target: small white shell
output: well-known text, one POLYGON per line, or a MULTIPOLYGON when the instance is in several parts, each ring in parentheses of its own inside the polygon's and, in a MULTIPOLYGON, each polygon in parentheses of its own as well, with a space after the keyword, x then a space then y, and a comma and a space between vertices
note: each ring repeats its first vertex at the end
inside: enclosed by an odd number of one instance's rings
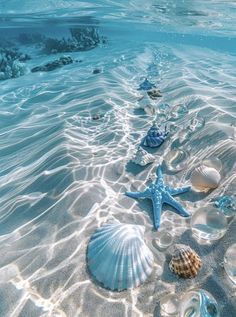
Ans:
POLYGON ((132 160, 132 162, 139 165, 144 166, 155 161, 155 156, 154 156, 146 151, 141 147, 139 147, 137 151, 133 157, 132 160))
POLYGON ((151 116, 156 114, 156 109, 152 103, 151 104, 150 99, 146 93, 145 95, 144 95, 139 99, 138 103, 138 107, 139 109, 143 109, 147 114, 151 116))
POLYGON ((132 288, 137 286, 144 282, 151 273, 153 268, 154 258, 152 253, 144 242, 143 238, 145 226, 116 223, 108 223, 99 228, 92 236, 88 246, 87 254, 88 268, 92 275, 108 289, 121 291, 122 290, 132 288))
POLYGON ((215 168, 203 165, 202 165, 198 167, 192 172, 190 180, 193 186, 197 188, 210 189, 212 189, 218 187, 219 184, 221 179, 221 175, 220 174, 215 168))

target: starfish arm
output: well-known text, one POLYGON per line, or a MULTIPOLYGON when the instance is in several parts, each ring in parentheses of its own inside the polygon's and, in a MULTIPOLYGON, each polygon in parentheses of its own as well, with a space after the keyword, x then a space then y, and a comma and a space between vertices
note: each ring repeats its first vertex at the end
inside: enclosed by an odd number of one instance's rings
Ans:
POLYGON ((172 195, 168 194, 164 196, 163 202, 168 204, 174 208, 176 209, 176 213, 180 214, 181 216, 186 217, 190 216, 190 215, 181 205, 181 204, 172 197, 170 196, 172 195))
POLYGON ((167 186, 166 187, 166 188, 170 194, 171 195, 173 196, 184 193, 190 190, 191 188, 191 186, 188 186, 175 189, 171 187, 167 186))
POLYGON ((147 189, 146 191, 142 192, 125 192, 125 195, 132 198, 138 198, 142 199, 149 198, 150 196, 148 193, 147 189))
POLYGON ((156 172, 157 178, 155 182, 155 184, 163 184, 163 176, 160 164, 157 168, 156 172))
POLYGON ((154 226, 155 230, 158 230, 160 226, 161 211, 162 205, 162 196, 160 195, 155 195, 152 200, 153 208, 153 214, 154 226))

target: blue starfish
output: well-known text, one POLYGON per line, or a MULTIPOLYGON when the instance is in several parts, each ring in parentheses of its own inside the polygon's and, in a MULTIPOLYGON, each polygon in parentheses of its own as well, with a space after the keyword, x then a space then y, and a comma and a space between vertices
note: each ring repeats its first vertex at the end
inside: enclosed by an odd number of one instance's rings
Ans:
POLYGON ((160 222, 162 207, 164 203, 168 204, 176 209, 176 213, 180 214, 182 217, 187 217, 191 215, 181 206, 182 205, 171 196, 174 196, 186 192, 190 190, 191 186, 179 188, 172 188, 164 184, 161 166, 158 166, 156 174, 158 178, 150 185, 146 188, 144 192, 125 192, 126 195, 132 198, 139 198, 143 199, 147 198, 152 200, 153 210, 154 226, 157 231, 160 226, 160 222))
POLYGON ((150 82, 149 81, 146 77, 144 81, 143 82, 143 83, 140 84, 138 89, 136 90, 149 90, 153 88, 156 88, 155 84, 153 84, 150 82))

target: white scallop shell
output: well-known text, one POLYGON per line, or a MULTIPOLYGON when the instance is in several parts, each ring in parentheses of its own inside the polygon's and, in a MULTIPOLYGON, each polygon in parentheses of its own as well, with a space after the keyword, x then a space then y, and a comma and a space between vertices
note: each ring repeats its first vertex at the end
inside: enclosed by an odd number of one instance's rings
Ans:
POLYGON ((215 168, 203 165, 202 165, 198 167, 192 172, 190 180, 193 186, 197 188, 201 188, 206 189, 206 188, 211 189, 218 187, 219 184, 221 179, 221 175, 220 174, 215 168))
POLYGON ((108 289, 121 291, 127 289, 136 287, 146 280, 153 270, 154 258, 152 253, 145 243, 143 237, 145 229, 144 226, 118 223, 108 223, 99 228, 92 236, 88 246, 87 254, 88 268, 92 275, 108 289))
POLYGON ((146 151, 141 147, 139 147, 136 152, 132 159, 132 162, 139 165, 144 166, 155 161, 155 156, 154 156, 146 151))

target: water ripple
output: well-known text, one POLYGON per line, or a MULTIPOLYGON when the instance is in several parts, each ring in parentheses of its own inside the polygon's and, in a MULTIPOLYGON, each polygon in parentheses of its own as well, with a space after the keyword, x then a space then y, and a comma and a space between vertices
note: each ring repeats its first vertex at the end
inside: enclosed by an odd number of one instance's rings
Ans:
MULTIPOLYGON (((236 57, 193 47, 172 47, 150 44, 144 49, 138 45, 132 49, 118 48, 114 42, 104 55, 104 51, 98 49, 87 53, 91 61, 91 66, 82 63, 47 74, 31 74, 2 84, 7 89, 1 90, 0 133, 0 234, 1 248, 0 271, 0 293, 6 299, 4 308, 0 308, 0 314, 44 316, 63 317, 112 315, 133 316, 152 316, 159 296, 174 287, 174 282, 171 278, 155 277, 164 266, 165 256, 161 253, 150 281, 137 289, 118 293, 109 292, 92 281, 86 269, 86 245, 91 234, 101 223, 111 220, 144 224, 148 235, 152 231, 151 206, 146 200, 140 204, 124 196, 124 192, 131 186, 139 190, 152 178, 156 167, 152 165, 139 169, 130 168, 130 162, 133 152, 152 123, 153 118, 137 107, 141 93, 136 89, 146 76, 156 83, 164 96, 160 100, 150 101, 160 114, 173 125, 170 137, 153 155, 167 157, 169 152, 179 148, 188 154, 184 168, 175 168, 165 172, 167 182, 178 184, 188 182, 192 169, 208 156, 217 156, 222 162, 222 187, 204 197, 190 192, 182 202, 192 212, 222 191, 235 190, 235 164, 236 146, 235 121, 236 109, 234 104, 236 80, 235 71, 236 57), (103 72, 94 76, 91 71, 99 62, 103 65, 103 72), (11 303, 7 300, 11 293, 11 303)), ((185 220, 166 212, 162 224, 178 235, 186 232, 188 225, 185 220)), ((215 282, 227 291, 227 286, 219 275, 215 282)), ((203 285, 209 275, 200 275, 198 282, 203 285)), ((185 12, 185 15, 199 16, 200 11, 185 12)), ((222 295, 222 301, 228 301, 227 295, 222 295)), ((182 289, 188 287, 183 283, 182 289)), ((159 11, 164 9, 156 7, 159 11)))

